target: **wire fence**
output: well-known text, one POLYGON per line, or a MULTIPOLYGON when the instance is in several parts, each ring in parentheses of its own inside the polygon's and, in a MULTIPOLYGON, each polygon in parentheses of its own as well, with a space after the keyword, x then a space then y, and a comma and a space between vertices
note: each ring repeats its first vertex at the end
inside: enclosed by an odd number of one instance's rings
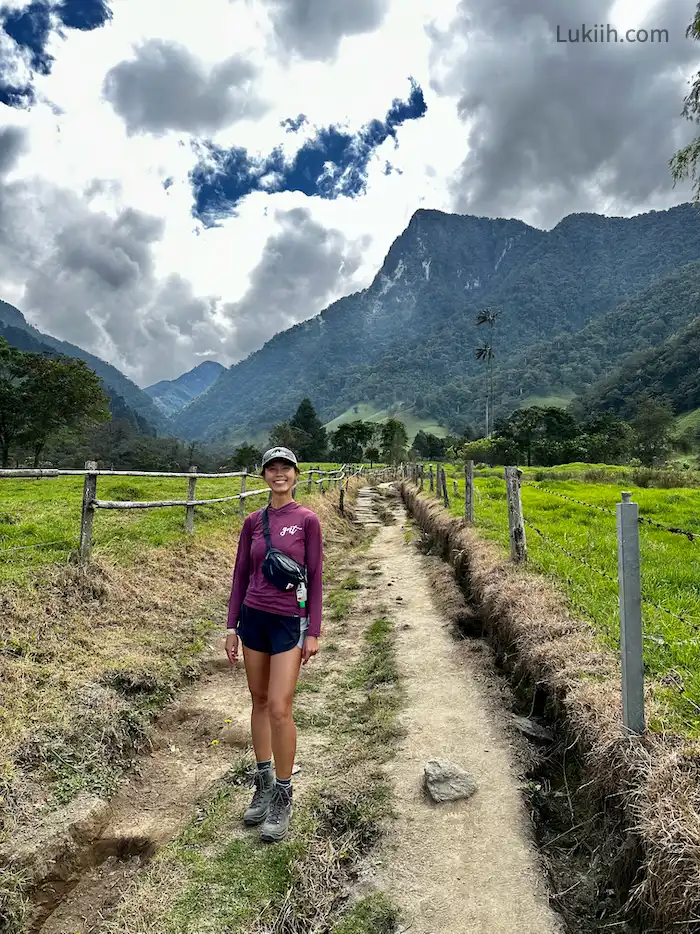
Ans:
MULTIPOLYGON (((509 545, 514 560, 528 562, 564 583, 571 606, 621 649, 624 673, 629 677, 636 667, 638 676, 634 699, 627 695, 626 726, 630 705, 642 708, 632 717, 639 733, 644 729, 642 681, 645 669, 687 701, 696 721, 700 697, 700 555, 696 549, 700 538, 700 494, 694 490, 679 492, 639 491, 653 513, 666 508, 680 523, 664 522, 643 513, 637 503, 631 503, 631 494, 623 493, 621 502, 611 506, 525 479, 517 468, 505 468, 503 476, 474 477, 473 465, 467 464, 462 478, 452 477, 452 493, 443 466, 411 465, 406 473, 420 489, 436 495, 450 511, 509 545), (639 658, 630 657, 630 646, 638 638, 639 658), (674 504, 683 499, 686 512, 673 514, 674 504), (691 522, 682 522, 689 511, 691 522), (646 528, 652 537, 639 534, 646 528), (698 530, 691 528, 697 516, 698 530)), ((609 485, 603 496, 610 497, 609 485)))

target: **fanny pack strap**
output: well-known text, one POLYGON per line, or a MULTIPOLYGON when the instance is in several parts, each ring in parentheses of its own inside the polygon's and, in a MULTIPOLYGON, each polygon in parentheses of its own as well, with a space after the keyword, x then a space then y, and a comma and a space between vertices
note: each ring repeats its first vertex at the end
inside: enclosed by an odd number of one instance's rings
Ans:
POLYGON ((270 535, 268 515, 268 511, 267 506, 261 510, 262 516, 262 521, 263 531, 267 546, 268 552, 271 548, 271 539, 270 535))

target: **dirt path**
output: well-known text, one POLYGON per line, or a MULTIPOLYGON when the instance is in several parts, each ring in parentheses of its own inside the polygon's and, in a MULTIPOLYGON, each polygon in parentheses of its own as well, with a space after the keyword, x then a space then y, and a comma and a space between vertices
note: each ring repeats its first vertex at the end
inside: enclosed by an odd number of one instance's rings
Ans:
POLYGON ((398 521, 381 529, 370 552, 382 571, 380 596, 388 595, 396 621, 398 663, 408 699, 400 720, 407 732, 391 770, 397 796, 397 822, 377 869, 378 882, 406 912, 411 934, 559 934, 563 929, 557 915, 550 909, 543 875, 539 866, 521 796, 512 738, 505 715, 484 683, 484 663, 460 651, 433 602, 425 558, 405 540, 406 512, 398 499, 389 507, 398 521), (479 783, 479 791, 468 801, 437 805, 427 802, 422 790, 423 766, 430 758, 447 758, 467 769, 479 783))
MULTIPOLYGON (((519 780, 506 717, 484 685, 484 665, 460 652, 433 603, 423 557, 405 539, 406 513, 398 501, 388 502, 371 489, 360 490, 356 508, 357 521, 379 528, 369 552, 352 560, 375 604, 390 605, 398 637, 398 662, 408 698, 401 718, 407 732, 389 772, 397 790, 397 821, 375 862, 374 884, 387 892, 406 913, 411 934, 560 934, 557 918, 549 908, 519 790, 519 780), (423 797, 421 782, 425 760, 445 756, 469 769, 481 787, 473 799, 453 805, 431 806, 423 797), (388 526, 380 519, 388 507, 398 521, 388 526)), ((232 670, 223 656, 220 635, 212 638, 202 678, 181 696, 154 733, 152 752, 108 806, 98 803, 82 824, 81 865, 57 859, 56 879, 44 889, 40 920, 32 929, 43 934, 88 934, 98 930, 122 897, 129 881, 142 870, 141 854, 146 858, 178 833, 232 767, 239 766, 249 737, 249 702, 243 666, 232 670)), ((298 786, 302 794, 311 774, 323 772, 328 729, 307 729, 300 737, 298 786)), ((352 624, 331 624, 329 631, 342 650, 335 656, 325 656, 321 665, 331 673, 346 668, 361 648, 352 624)), ((302 709, 313 714, 314 703, 323 704, 323 695, 307 694, 302 709)))

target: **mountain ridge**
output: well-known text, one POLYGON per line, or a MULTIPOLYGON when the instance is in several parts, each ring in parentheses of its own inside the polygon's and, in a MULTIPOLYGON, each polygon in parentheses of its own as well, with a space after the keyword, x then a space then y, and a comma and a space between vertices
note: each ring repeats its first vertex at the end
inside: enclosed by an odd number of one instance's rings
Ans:
POLYGON ((224 365, 212 360, 206 360, 173 380, 162 380, 150 386, 145 387, 143 391, 149 395, 164 415, 168 417, 177 413, 194 399, 206 391, 225 369, 224 365))

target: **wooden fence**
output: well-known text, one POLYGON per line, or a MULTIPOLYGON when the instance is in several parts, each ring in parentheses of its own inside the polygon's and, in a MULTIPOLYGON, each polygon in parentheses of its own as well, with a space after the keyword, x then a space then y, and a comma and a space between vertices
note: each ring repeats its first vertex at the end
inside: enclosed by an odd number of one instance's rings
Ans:
MULTIPOLYGON (((185 508, 185 528, 188 533, 193 533, 196 507, 239 500, 241 516, 245 511, 245 500, 251 497, 270 495, 269 487, 246 489, 248 478, 258 478, 257 474, 250 474, 246 471, 213 473, 198 473, 196 466, 185 472, 142 471, 126 470, 99 470, 95 461, 88 461, 83 469, 35 469, 25 468, 0 470, 0 478, 31 479, 55 478, 65 476, 84 476, 81 516, 79 558, 82 564, 90 561, 93 543, 93 526, 96 511, 101 509, 124 510, 170 508, 185 508), (115 501, 99 499, 97 493, 98 480, 100 476, 187 479, 188 484, 186 499, 155 501, 115 501), (226 479, 240 478, 241 488, 240 493, 208 499, 196 499, 196 482, 201 479, 226 479)), ((364 473, 364 467, 343 465, 340 469, 327 471, 315 467, 301 473, 293 489, 294 494, 301 482, 306 483, 309 492, 316 484, 323 493, 332 488, 341 488, 341 512, 344 511, 344 492, 351 477, 364 473)))

